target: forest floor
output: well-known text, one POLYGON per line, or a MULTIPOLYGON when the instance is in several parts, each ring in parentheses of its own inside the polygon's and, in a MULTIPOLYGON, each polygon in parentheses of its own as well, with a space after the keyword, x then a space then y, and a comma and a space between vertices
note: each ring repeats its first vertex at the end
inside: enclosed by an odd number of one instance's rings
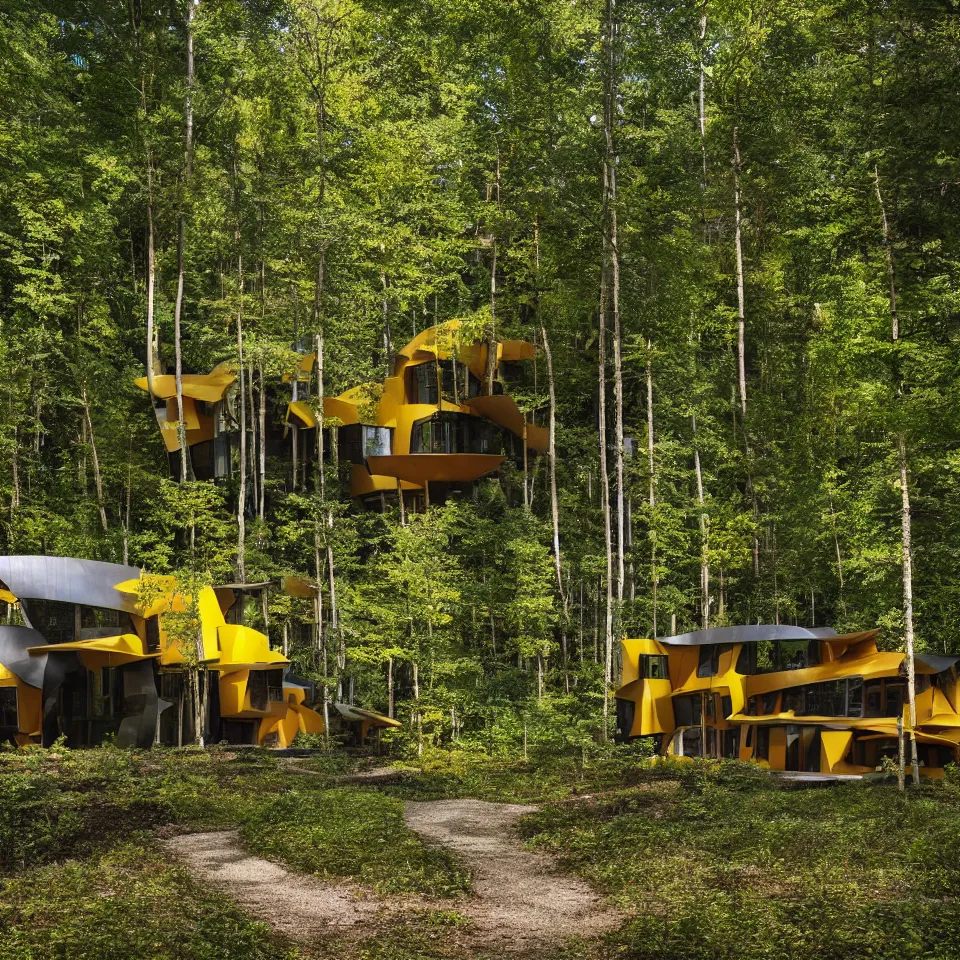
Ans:
POLYGON ((139 752, 103 748, 79 752, 55 750, 0 751, 0 960, 489 960, 508 955, 551 960, 847 960, 851 957, 944 959, 960 957, 960 787, 953 777, 900 796, 892 786, 849 783, 799 790, 754 768, 731 763, 646 766, 629 748, 599 752, 593 756, 496 759, 456 752, 430 754, 417 772, 355 779, 371 766, 333 754, 303 759, 301 777, 269 753, 191 750, 139 752))
MULTIPOLYGON (((405 825, 425 839, 453 852, 471 873, 471 887, 450 905, 463 920, 457 932, 458 947, 466 956, 516 954, 531 956, 572 938, 585 939, 614 930, 622 920, 587 884, 558 870, 552 857, 523 848, 516 831, 517 820, 537 807, 466 799, 407 801, 404 811, 405 825)), ((330 937, 352 941, 369 937, 377 928, 415 921, 427 911, 443 909, 444 902, 409 895, 386 897, 352 883, 319 881, 247 852, 234 830, 181 834, 164 841, 167 849, 187 866, 195 880, 224 892, 249 914, 265 922, 292 941, 308 948, 330 937)))

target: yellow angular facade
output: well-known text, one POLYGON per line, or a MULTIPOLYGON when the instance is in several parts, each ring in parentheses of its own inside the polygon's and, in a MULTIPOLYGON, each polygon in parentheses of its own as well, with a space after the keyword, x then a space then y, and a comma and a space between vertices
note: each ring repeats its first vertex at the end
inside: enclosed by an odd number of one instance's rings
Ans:
POLYGON ((204 740, 287 747, 298 733, 323 733, 323 718, 307 705, 310 686, 286 675, 290 660, 270 648, 267 636, 239 623, 228 622, 240 596, 237 589, 202 587, 193 600, 172 577, 144 578, 138 569, 110 563, 54 557, 0 557, 1 599, 17 604, 25 625, 0 626, 0 735, 9 742, 51 744, 62 735, 68 746, 92 746, 111 736, 121 746, 149 747, 152 743, 178 744, 194 740, 193 701, 188 679, 197 667, 204 707, 204 740), (190 642, 175 639, 174 634, 193 637, 190 642))
MULTIPOLYGON (((867 774, 882 767, 885 759, 897 757, 899 719, 909 734, 905 654, 877 650, 878 629, 840 635, 829 629, 763 625, 710 629, 663 639, 630 639, 622 641, 622 684, 616 693, 619 737, 624 740, 642 736, 656 737, 662 755, 757 761, 775 770, 840 775, 867 774)), ((960 681, 957 669, 960 658, 920 655, 915 658, 917 723, 915 728, 921 776, 942 777, 945 764, 956 761, 960 742, 960 681)))
MULTIPOLYGON (((504 392, 504 385, 520 363, 534 360, 535 346, 523 341, 502 341, 494 344, 492 392, 487 379, 488 345, 465 336, 458 320, 426 329, 398 351, 393 361, 392 375, 379 384, 367 384, 323 400, 323 418, 329 429, 337 429, 339 458, 351 464, 350 495, 364 501, 380 502, 381 495, 403 495, 409 499, 433 500, 497 470, 509 458, 520 464, 548 447, 548 429, 529 422, 513 398, 504 392)), ((308 401, 296 400, 289 405, 287 421, 304 431, 317 429, 317 415, 308 401)))

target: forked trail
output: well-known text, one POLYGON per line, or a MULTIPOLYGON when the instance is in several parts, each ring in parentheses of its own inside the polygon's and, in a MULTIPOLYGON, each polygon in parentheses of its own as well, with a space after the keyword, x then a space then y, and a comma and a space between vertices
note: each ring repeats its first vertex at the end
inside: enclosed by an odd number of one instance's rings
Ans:
POLYGON ((621 919, 582 880, 560 873, 554 860, 549 856, 523 849, 516 837, 516 823, 523 814, 534 811, 536 807, 461 799, 407 803, 404 809, 406 825, 427 840, 451 849, 471 870, 473 896, 458 909, 473 921, 476 942, 505 951, 532 952, 541 944, 558 943, 573 937, 585 939, 616 929, 621 919))
POLYGON ((199 882, 222 889, 252 915, 264 921, 294 941, 309 947, 331 937, 347 941, 375 936, 378 926, 428 908, 454 909, 470 921, 469 929, 455 939, 468 955, 511 954, 544 955, 570 938, 588 939, 617 928, 623 917, 608 907, 583 881, 561 874, 551 857, 524 849, 516 836, 517 820, 535 807, 470 800, 407 802, 404 815, 408 827, 428 841, 451 849, 472 872, 472 892, 457 900, 440 903, 411 898, 381 898, 368 889, 349 883, 332 883, 291 871, 276 863, 246 853, 233 830, 178 836, 165 841, 171 852, 183 862, 199 882))

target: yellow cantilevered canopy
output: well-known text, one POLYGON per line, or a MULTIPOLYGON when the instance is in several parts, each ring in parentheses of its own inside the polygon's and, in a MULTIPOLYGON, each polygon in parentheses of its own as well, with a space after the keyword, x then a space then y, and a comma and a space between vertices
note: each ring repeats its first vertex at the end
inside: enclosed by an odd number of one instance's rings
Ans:
POLYGON ((159 657, 159 653, 145 653, 143 641, 135 634, 124 634, 119 636, 45 645, 27 648, 30 654, 40 654, 66 652, 75 652, 81 654, 99 654, 106 655, 105 662, 101 665, 110 666, 117 666, 140 660, 159 657))
MULTIPOLYGON (((221 400, 229 387, 236 379, 236 375, 225 368, 219 367, 211 374, 183 374, 182 379, 182 393, 184 397, 211 403, 221 400)), ((154 395, 160 399, 168 400, 177 396, 176 379, 174 375, 159 375, 153 377, 154 395)), ((135 380, 136 385, 145 391, 149 390, 148 380, 145 376, 135 380)))
POLYGON ((288 406, 286 422, 290 423, 292 417, 299 421, 299 426, 307 428, 316 428, 317 424, 317 420, 315 415, 309 404, 303 401, 292 401, 288 406))

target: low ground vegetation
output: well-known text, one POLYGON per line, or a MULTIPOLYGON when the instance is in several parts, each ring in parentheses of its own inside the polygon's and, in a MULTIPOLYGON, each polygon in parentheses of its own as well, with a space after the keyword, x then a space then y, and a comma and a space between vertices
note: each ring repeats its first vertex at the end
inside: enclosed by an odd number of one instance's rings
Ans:
POLYGON ((88 751, 30 750, 0 754, 0 960, 120 960, 132 957, 279 960, 350 955, 334 942, 297 949, 191 878, 162 852, 160 837, 184 830, 235 828, 249 850, 325 879, 350 879, 371 889, 371 895, 421 895, 432 905, 350 945, 353 955, 368 960, 439 960, 465 956, 457 941, 465 923, 456 898, 470 887, 468 871, 445 850, 425 844, 403 824, 402 801, 462 797, 542 804, 520 823, 525 842, 556 855, 564 867, 588 879, 628 915, 623 927, 600 944, 551 954, 552 958, 830 958, 952 958, 960 954, 960 785, 952 777, 902 797, 889 785, 846 784, 828 789, 794 789, 760 771, 734 764, 651 764, 634 749, 495 760, 473 753, 427 754, 420 765, 379 786, 339 782, 350 762, 319 756, 302 762, 312 775, 296 775, 278 758, 262 751, 190 750, 141 753, 106 748, 88 751))

